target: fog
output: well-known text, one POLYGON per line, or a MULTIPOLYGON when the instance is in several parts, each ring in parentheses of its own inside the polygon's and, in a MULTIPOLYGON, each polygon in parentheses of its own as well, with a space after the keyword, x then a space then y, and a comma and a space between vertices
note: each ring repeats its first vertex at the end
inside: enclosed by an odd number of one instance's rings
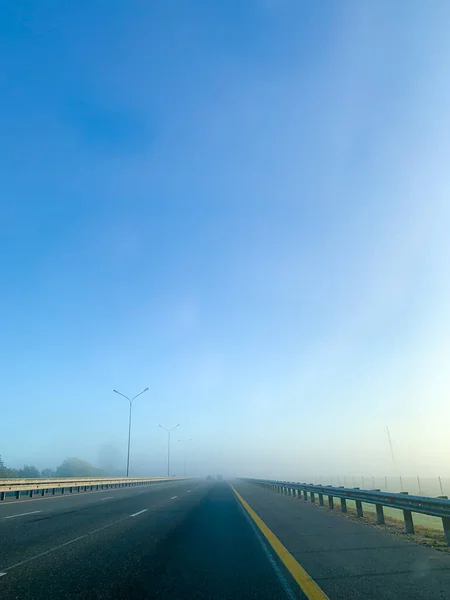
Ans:
POLYGON ((130 475, 167 475, 167 433, 158 426, 179 427, 172 433, 170 474, 185 475, 184 440, 188 440, 185 471, 191 476, 214 474, 340 483, 374 477, 446 478, 449 472, 450 277, 448 158, 450 154, 448 4, 439 2, 405 12, 388 3, 343 3, 326 11, 294 2, 251 2, 234 21, 220 3, 202 11, 171 11, 137 4, 123 13, 117 3, 107 13, 93 6, 88 16, 74 7, 58 7, 50 14, 30 8, 26 15, 27 35, 20 46, 7 40, 1 64, 0 121, 7 150, 1 165, 2 316, 0 454, 6 466, 19 470, 24 465, 55 469, 68 457, 77 457, 112 475, 126 473, 129 405, 113 388, 130 397, 149 387, 133 404, 130 475))

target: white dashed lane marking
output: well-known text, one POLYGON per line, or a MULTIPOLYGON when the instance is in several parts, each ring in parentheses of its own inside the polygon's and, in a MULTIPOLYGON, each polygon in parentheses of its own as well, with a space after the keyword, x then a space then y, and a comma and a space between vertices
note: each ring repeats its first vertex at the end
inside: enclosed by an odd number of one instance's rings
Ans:
POLYGON ((131 517, 135 517, 147 511, 149 509, 144 509, 131 515, 129 516, 131 517))
POLYGON ((25 516, 42 512, 41 510, 36 510, 38 511, 32 511, 30 512, 13 515, 2 517, 5 519, 10 519, 18 517, 25 516))
POLYGON ((175 499, 179 496, 174 496, 169 499, 175 499))

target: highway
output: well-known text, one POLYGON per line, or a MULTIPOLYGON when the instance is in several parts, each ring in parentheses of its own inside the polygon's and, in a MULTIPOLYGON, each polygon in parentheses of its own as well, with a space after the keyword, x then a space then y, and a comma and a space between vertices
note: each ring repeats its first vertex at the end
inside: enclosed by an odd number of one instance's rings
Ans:
POLYGON ((212 482, 204 480, 185 480, 150 485, 20 501, 0 503, 0 599, 153 599, 172 598, 177 600, 280 599, 310 598, 314 600, 335 599, 450 599, 450 556, 311 505, 245 482, 212 482))

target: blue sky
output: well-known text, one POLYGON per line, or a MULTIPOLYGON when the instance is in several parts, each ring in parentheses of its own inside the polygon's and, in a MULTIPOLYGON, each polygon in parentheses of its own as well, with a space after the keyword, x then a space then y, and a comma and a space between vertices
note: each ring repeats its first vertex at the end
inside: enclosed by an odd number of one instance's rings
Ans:
MULTIPOLYGON (((2 294, 0 453, 9 464, 32 462, 43 468, 73 454, 98 463, 100 446, 109 445, 124 462, 127 430, 127 405, 112 389, 131 395, 148 386, 150 391, 136 401, 133 434, 134 469, 164 470, 165 438, 158 425, 180 425, 178 437, 191 438, 191 471, 299 477, 303 474, 385 473, 393 471, 384 427, 391 426, 399 470, 424 474, 445 471, 449 359, 450 308, 448 155, 450 150, 448 4, 444 2, 299 2, 292 0, 145 2, 130 0, 65 2, 1 2, 0 37, 1 220, 2 294)), ((180 445, 174 456, 174 470, 180 469, 180 445)))

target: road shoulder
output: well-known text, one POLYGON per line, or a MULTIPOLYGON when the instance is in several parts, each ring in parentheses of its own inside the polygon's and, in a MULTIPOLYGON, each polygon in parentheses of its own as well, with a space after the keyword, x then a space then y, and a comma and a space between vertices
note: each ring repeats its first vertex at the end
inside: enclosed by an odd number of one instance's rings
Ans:
POLYGON ((238 481, 233 485, 251 507, 328 596, 334 600, 343 600, 367 598, 380 599, 408 598, 408 600, 443 599, 450 597, 450 557, 407 540, 402 540, 390 534, 348 519, 343 519, 324 508, 307 504, 296 498, 285 496, 250 483, 238 481))

